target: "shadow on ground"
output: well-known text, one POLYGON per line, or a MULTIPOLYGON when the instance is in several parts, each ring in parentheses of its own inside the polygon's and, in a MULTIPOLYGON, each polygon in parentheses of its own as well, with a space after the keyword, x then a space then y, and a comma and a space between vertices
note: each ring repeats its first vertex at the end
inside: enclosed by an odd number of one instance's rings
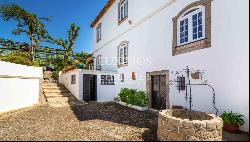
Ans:
POLYGON ((106 103, 89 102, 88 105, 80 106, 72 106, 71 108, 75 115, 79 121, 100 120, 107 121, 123 125, 126 125, 139 128, 147 128, 142 134, 142 139, 145 140, 156 140, 157 122, 157 117, 156 115, 152 113, 147 111, 143 112, 123 106, 114 102, 106 103))

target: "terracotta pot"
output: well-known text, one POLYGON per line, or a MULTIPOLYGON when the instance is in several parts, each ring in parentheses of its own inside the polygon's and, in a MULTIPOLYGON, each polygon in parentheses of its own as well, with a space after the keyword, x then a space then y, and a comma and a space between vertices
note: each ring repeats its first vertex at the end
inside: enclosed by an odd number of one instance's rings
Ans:
POLYGON ((238 126, 234 124, 224 124, 223 126, 223 130, 230 133, 237 133, 239 129, 239 126, 238 126))

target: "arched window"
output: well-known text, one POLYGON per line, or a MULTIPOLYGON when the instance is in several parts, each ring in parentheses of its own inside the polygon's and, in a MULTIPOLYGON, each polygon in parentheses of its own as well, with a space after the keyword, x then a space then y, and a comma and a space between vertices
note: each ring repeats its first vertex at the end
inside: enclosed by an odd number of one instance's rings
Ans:
POLYGON ((101 64, 102 60, 101 59, 101 55, 98 55, 96 59, 96 70, 100 70, 101 72, 101 64))
POLYGON ((178 36, 177 44, 178 46, 186 44, 200 40, 205 38, 205 8, 204 6, 201 6, 193 8, 185 13, 178 19, 177 24, 177 38, 178 36))
POLYGON ((119 45, 118 50, 118 66, 120 67, 128 65, 128 42, 123 42, 119 45))
POLYGON ((98 43, 101 39, 101 34, 102 30, 101 32, 101 26, 102 24, 101 23, 97 26, 96 31, 96 40, 98 43))
POLYGON ((128 15, 128 0, 120 0, 119 4, 118 5, 118 24, 120 24, 125 20, 127 19, 128 15))
POLYGON ((190 4, 180 11, 177 16, 173 18, 173 44, 172 51, 173 56, 205 48, 207 48, 211 47, 211 0, 200 0, 190 4))

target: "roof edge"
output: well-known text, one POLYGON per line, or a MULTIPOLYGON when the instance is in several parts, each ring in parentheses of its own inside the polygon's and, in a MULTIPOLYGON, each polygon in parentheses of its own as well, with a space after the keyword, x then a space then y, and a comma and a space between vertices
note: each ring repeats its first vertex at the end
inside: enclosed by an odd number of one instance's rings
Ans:
POLYGON ((109 9, 113 4, 115 1, 116 0, 108 0, 108 1, 104 7, 95 19, 90 26, 92 29, 104 15, 109 9))

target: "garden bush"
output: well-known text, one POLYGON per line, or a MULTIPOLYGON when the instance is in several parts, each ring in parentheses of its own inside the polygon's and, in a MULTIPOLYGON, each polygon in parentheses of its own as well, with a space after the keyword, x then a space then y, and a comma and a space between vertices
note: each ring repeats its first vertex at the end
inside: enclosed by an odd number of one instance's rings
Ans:
POLYGON ((140 91, 135 90, 137 89, 133 89, 123 88, 119 94, 120 95, 118 95, 121 101, 126 103, 132 105, 143 107, 146 107, 147 105, 147 101, 148 103, 147 97, 145 93, 146 92, 140 91))

